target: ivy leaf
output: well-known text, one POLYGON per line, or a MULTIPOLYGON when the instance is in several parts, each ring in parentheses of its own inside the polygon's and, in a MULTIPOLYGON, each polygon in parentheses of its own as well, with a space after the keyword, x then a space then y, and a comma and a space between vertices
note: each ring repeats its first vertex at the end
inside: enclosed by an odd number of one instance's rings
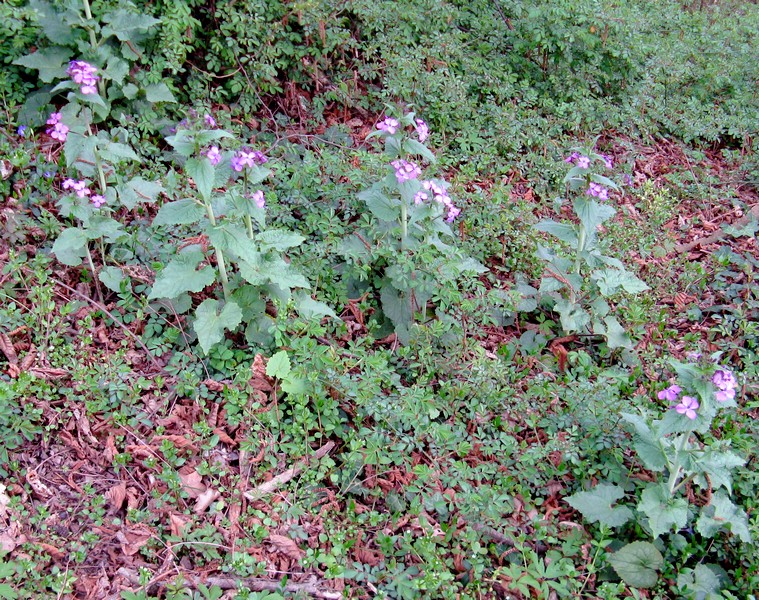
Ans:
POLYGON ((655 538, 672 530, 673 526, 677 530, 686 526, 688 518, 688 502, 682 498, 672 498, 664 485, 660 484, 655 484, 647 486, 641 496, 641 501, 637 508, 647 516, 649 525, 655 538))
POLYGON ((283 350, 278 352, 269 358, 266 367, 266 376, 279 379, 285 379, 290 374, 291 368, 291 364, 287 352, 283 350))
POLYGON ((240 323, 242 319, 242 312, 239 306, 234 302, 227 302, 219 313, 219 301, 214 299, 206 299, 196 310, 193 327, 198 337, 198 341, 203 351, 206 355, 214 345, 221 341, 226 330, 234 330, 240 323))
POLYGON ((196 250, 187 252, 176 257, 162 270, 157 274, 155 282, 148 298, 150 300, 158 298, 175 298, 184 292, 198 292, 215 281, 215 270, 207 265, 197 271, 197 267, 204 258, 202 252, 196 250))
POLYGON ((161 206, 152 223, 153 226, 168 225, 193 224, 201 220, 206 213, 206 209, 192 198, 185 198, 180 200, 166 203, 161 206))
POLYGON ((632 511, 627 507, 614 507, 613 505, 624 496, 624 491, 621 487, 610 484, 600 484, 589 491, 579 492, 565 498, 566 502, 581 513, 588 522, 599 522, 610 527, 619 527, 633 517, 632 511))
POLYGON ((86 254, 86 246, 88 239, 84 231, 78 228, 73 227, 64 229, 55 241, 53 245, 52 250, 59 262, 69 266, 77 266, 82 263, 82 259, 86 254))
POLYGON ((650 588, 657 584, 658 576, 657 572, 664 566, 664 557, 654 545, 648 542, 637 541, 626 545, 609 557, 609 561, 614 569, 624 582, 633 587, 640 588, 650 588))
POLYGON ((42 49, 15 59, 12 63, 39 71, 39 80, 45 83, 50 83, 57 79, 67 78, 66 70, 72 53, 67 49, 57 46, 53 47, 42 49))
POLYGON ((748 526, 748 521, 746 513, 732 502, 723 491, 715 492, 709 504, 703 507, 696 525, 697 531, 705 537, 712 537, 726 526, 745 543, 751 543, 751 536, 748 526))

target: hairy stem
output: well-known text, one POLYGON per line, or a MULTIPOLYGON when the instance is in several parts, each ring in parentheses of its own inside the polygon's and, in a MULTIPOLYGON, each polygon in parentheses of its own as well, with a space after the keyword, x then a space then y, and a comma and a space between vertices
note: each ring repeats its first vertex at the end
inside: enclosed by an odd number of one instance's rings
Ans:
MULTIPOLYGON (((214 248, 225 300, 225 301, 229 302, 231 298, 231 293, 229 287, 229 282, 223 253, 219 247, 214 244, 212 244, 214 248)), ((216 221, 210 201, 205 203, 205 205, 209 221, 214 228, 216 225, 216 221)))

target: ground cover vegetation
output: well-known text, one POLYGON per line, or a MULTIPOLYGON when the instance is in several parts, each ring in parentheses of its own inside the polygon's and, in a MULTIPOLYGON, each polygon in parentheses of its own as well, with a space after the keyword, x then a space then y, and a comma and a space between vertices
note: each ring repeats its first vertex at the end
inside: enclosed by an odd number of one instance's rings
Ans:
POLYGON ((747 599, 759 589, 756 419, 759 409, 759 212, 757 4, 735 0, 682 2, 389 0, 204 2, 197 0, 8 0, 0 5, 0 229, 0 595, 4 598, 604 598, 747 599))

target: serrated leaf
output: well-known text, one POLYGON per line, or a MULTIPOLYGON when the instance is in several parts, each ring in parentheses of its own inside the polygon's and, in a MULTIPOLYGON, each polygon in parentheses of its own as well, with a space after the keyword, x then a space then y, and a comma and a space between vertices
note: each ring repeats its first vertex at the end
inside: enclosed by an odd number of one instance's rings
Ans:
POLYGON ((69 46, 75 42, 77 31, 70 25, 70 21, 75 20, 79 20, 80 16, 69 8, 63 13, 56 11, 51 3, 39 0, 30 0, 29 5, 37 14, 37 20, 45 35, 52 43, 64 46, 69 46))
POLYGON ((421 156, 431 163, 437 162, 434 155, 425 145, 418 141, 413 139, 406 139, 403 143, 403 149, 409 154, 421 156))
POLYGON ((123 159, 135 161, 141 161, 140 157, 134 151, 130 145, 110 141, 103 146, 101 146, 99 150, 102 158, 112 163, 117 163, 122 162, 123 159))
POLYGON ((704 471, 709 477, 712 488, 717 489, 723 486, 730 494, 732 491, 732 482, 731 471, 738 466, 743 466, 746 461, 732 452, 726 451, 707 451, 696 463, 697 468, 704 471))
POLYGON ((215 270, 207 265, 198 270, 197 268, 204 257, 201 251, 190 251, 179 255, 175 258, 162 270, 157 275, 153 287, 148 297, 149 300, 160 298, 175 298, 185 292, 199 292, 215 281, 215 270))
POLYGON ((609 348, 632 348, 633 344, 630 337, 615 317, 611 316, 604 317, 604 322, 606 326, 606 332, 607 344, 609 348))
POLYGON ((121 284, 125 277, 123 271, 119 268, 112 266, 107 266, 102 268, 98 274, 98 279, 109 289, 117 293, 121 292, 121 284))
POLYGON ((682 498, 672 498, 663 484, 653 484, 645 488, 641 496, 641 501, 637 508, 647 516, 649 525, 655 538, 663 534, 671 531, 673 527, 678 530, 686 526, 688 519, 688 502, 682 498))
POLYGON ((545 220, 534 225, 534 228, 539 231, 548 233, 576 248, 578 244, 578 239, 576 227, 572 225, 561 223, 551 220, 545 220))
POLYGON ((76 228, 65 228, 60 234, 53 244, 52 250, 59 262, 69 266, 77 266, 82 263, 82 259, 86 254, 86 245, 88 241, 87 237, 83 230, 76 228))
POLYGON ((104 37, 116 36, 120 41, 127 42, 132 42, 136 33, 143 33, 160 22, 160 20, 146 14, 141 14, 128 11, 124 9, 119 9, 105 14, 103 20, 109 24, 102 28, 101 32, 104 37))
POLYGON ((289 357, 286 351, 279 351, 268 359, 266 367, 266 375, 273 378, 284 379, 290 374, 291 369, 291 365, 289 357))
POLYGON ((402 327, 407 327, 412 322, 413 314, 410 297, 407 293, 399 292, 389 282, 382 286, 381 295, 382 308, 384 313, 397 328, 402 327))
POLYGON ((198 341, 203 351, 207 355, 211 348, 223 339, 224 332, 234 330, 240 323, 242 319, 242 313, 240 307, 234 302, 227 302, 219 313, 219 301, 212 299, 206 299, 196 310, 193 327, 198 337, 198 341))
POLYGON ((95 166, 96 164, 95 150, 97 143, 96 137, 91 136, 84 136, 78 133, 71 131, 68 135, 64 144, 64 152, 67 167, 76 166, 80 173, 86 177, 94 176, 96 170, 95 166))
POLYGON ((249 238, 246 231, 241 225, 231 222, 226 222, 221 225, 207 228, 206 232, 214 247, 239 259, 254 266, 260 265, 262 256, 258 251, 255 242, 249 238))
POLYGON ((359 199, 366 203, 368 209, 378 218, 384 221, 394 221, 398 219, 400 215, 400 207, 397 200, 393 200, 376 188, 371 188, 358 194, 359 199))
POLYGON ((575 213, 581 221, 588 232, 595 232, 598 226, 614 216, 616 212, 611 206, 599 203, 581 196, 574 200, 573 205, 575 213))
POLYGON ((696 524, 696 530, 704 536, 709 538, 714 537, 721 529, 729 527, 730 531, 746 543, 751 543, 751 537, 746 513, 732 502, 724 492, 720 491, 713 494, 710 503, 702 508, 701 513, 696 524))
POLYGON ((282 251, 300 245, 306 238, 294 232, 283 230, 271 229, 260 233, 256 236, 256 240, 261 244, 262 250, 272 249, 282 251))
POLYGON ((557 300, 554 309, 560 315, 561 326, 566 333, 583 332, 591 320, 589 313, 582 308, 580 304, 574 303, 567 299, 562 298, 557 300))
POLYGON ((91 241, 102 237, 108 243, 116 243, 124 232, 121 223, 107 216, 96 214, 90 218, 84 232, 91 241))
POLYGON ((210 198, 213 187, 215 171, 214 167, 208 160, 195 158, 188 158, 185 164, 185 170, 188 176, 192 178, 202 198, 207 202, 210 198))
POLYGON ((608 560, 618 575, 630 586, 638 588, 650 588, 657 584, 658 576, 657 572, 664 566, 664 558, 657 548, 652 544, 648 542, 637 541, 626 545, 616 552, 609 556, 608 560))
POLYGON ((176 103, 176 100, 173 94, 169 88, 165 83, 158 83, 146 86, 145 89, 146 99, 150 102, 159 103, 157 102, 176 103))
POLYGON ((13 61, 14 64, 38 71, 40 82, 49 83, 57 79, 63 79, 67 77, 66 72, 71 53, 68 49, 57 46, 54 46, 49 48, 45 48, 18 58, 13 61))
POLYGON ((589 491, 579 492, 565 498, 566 502, 581 513, 588 522, 599 522, 610 527, 620 527, 634 516, 632 512, 628 507, 613 507, 615 503, 624 497, 625 493, 621 487, 610 484, 600 484, 589 491))
POLYGON ((724 576, 724 571, 714 565, 699 564, 693 569, 685 569, 677 575, 677 586, 680 593, 688 592, 688 598, 696 600, 718 600, 725 597, 719 594, 722 584, 721 580, 724 576))
POLYGON ((119 197, 120 201, 127 209, 131 210, 138 204, 142 202, 152 203, 163 190, 163 186, 158 181, 148 181, 141 177, 137 176, 125 183, 118 186, 119 197))
POLYGON ((609 297, 617 293, 621 287, 628 293, 635 294, 649 289, 649 287, 641 280, 627 271, 619 269, 608 268, 602 270, 594 271, 592 277, 596 282, 602 295, 609 297))
POLYGON ((180 200, 163 204, 160 208, 153 221, 153 226, 170 225, 191 224, 196 223, 201 220, 206 213, 206 209, 192 198, 185 198, 180 200))
POLYGON ((320 319, 324 317, 338 318, 334 310, 325 303, 320 301, 315 300, 305 293, 299 293, 294 296, 295 308, 298 313, 304 318, 309 319, 320 319))

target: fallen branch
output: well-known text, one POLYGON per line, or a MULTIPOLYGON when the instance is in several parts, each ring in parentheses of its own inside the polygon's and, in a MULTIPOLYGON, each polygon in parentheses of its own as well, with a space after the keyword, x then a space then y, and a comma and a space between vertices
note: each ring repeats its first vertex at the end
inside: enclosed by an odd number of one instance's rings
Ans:
POLYGON ((271 493, 280 486, 288 482, 300 473, 312 458, 319 459, 327 455, 334 448, 335 443, 330 441, 319 449, 311 456, 300 460, 296 465, 258 486, 254 489, 243 494, 248 500, 257 500, 262 496, 271 493))
MULTIPOLYGON (((714 243, 724 238, 727 234, 724 230, 720 230, 708 236, 700 238, 688 243, 675 245, 675 249, 679 252, 686 253, 697 247, 703 246, 714 243)), ((753 206, 749 212, 733 224, 734 228, 738 229, 747 225, 754 219, 759 220, 759 204, 753 206)))
MULTIPOLYGON (((215 586, 224 590, 244 588, 253 591, 282 591, 293 594, 304 593, 312 597, 330 600, 337 600, 343 596, 340 592, 326 588, 315 576, 311 576, 307 581, 299 582, 288 581, 284 585, 278 581, 259 578, 242 578, 238 579, 226 577, 213 577, 201 578, 185 573, 181 573, 183 588, 198 589, 199 584, 209 587, 215 586)), ((121 566, 116 572, 123 577, 132 585, 144 587, 140 584, 140 578, 137 573, 121 566)), ((153 584, 148 584, 148 587, 166 588, 167 583, 157 581, 153 584)), ((145 590, 152 593, 158 590, 145 590)))

